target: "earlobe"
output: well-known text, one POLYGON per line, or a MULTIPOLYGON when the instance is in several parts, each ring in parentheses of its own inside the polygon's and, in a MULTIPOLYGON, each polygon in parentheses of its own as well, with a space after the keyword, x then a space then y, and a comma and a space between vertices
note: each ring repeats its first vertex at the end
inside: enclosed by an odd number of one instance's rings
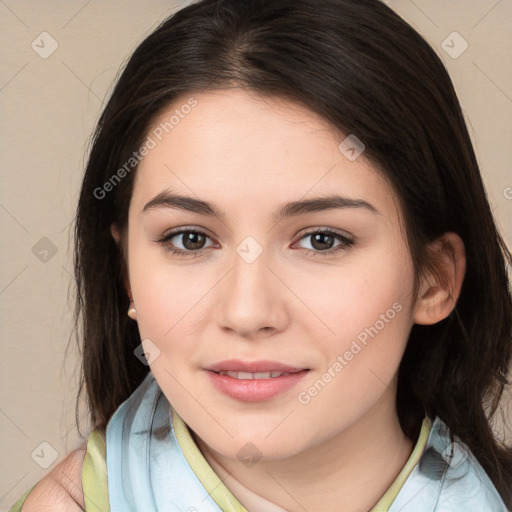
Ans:
MULTIPOLYGON (((123 277, 125 289, 128 297, 130 301, 130 307, 128 311, 128 316, 134 319, 135 311, 133 306, 133 302, 130 283, 129 281, 128 272, 125 265, 125 269, 123 272, 123 277)), ((120 242, 120 234, 119 230, 113 222, 110 226, 110 231, 112 236, 121 251, 120 242)))
POLYGON ((119 231, 117 227, 113 222, 110 227, 110 232, 116 243, 119 243, 119 240, 120 236, 119 231))
POLYGON ((458 235, 450 232, 431 243, 429 250, 435 268, 421 279, 414 315, 414 322, 423 325, 432 325, 448 317, 453 310, 459 297, 466 269, 466 260, 464 243, 458 235))

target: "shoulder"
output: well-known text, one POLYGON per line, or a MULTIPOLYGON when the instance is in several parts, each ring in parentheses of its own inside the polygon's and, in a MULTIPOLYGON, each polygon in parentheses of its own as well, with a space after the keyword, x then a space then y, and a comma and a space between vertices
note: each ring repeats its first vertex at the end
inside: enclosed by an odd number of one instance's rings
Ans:
POLYGON ((76 512, 83 511, 85 507, 82 485, 82 468, 84 459, 86 452, 86 446, 82 446, 68 454, 60 463, 35 486, 28 496, 22 508, 22 512, 76 512))

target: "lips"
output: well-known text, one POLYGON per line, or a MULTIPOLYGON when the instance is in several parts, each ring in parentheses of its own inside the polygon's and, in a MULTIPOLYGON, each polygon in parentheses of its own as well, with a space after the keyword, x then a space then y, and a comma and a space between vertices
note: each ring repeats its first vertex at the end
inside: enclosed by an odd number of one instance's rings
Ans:
POLYGON ((255 402, 269 400, 282 394, 294 387, 309 372, 308 368, 296 367, 273 361, 264 361, 246 362, 238 360, 229 360, 220 362, 204 368, 216 390, 236 400, 247 402, 255 402))
POLYGON ((266 372, 257 372, 253 373, 249 372, 224 371, 223 371, 215 372, 221 375, 226 375, 230 377, 242 380, 257 379, 266 379, 280 377, 286 375, 290 375, 291 372, 272 371, 266 372))
POLYGON ((224 372, 229 372, 248 373, 252 374, 273 372, 290 373, 294 373, 309 369, 302 367, 295 367, 274 361, 266 360, 262 360, 250 362, 234 359, 219 362, 204 368, 206 370, 213 371, 217 373, 224 372))

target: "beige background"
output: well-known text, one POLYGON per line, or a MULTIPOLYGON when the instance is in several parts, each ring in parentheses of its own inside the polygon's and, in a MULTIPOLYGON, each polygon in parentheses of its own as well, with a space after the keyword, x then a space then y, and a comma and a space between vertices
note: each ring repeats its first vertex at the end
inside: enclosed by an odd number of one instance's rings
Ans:
MULTIPOLYGON (((5 511, 31 485, 43 477, 56 463, 45 469, 38 464, 51 462, 53 452, 58 461, 81 442, 74 424, 74 402, 76 390, 76 354, 72 348, 65 363, 64 354, 71 332, 72 295, 68 296, 72 267, 69 227, 74 213, 89 137, 120 67, 142 39, 183 2, 158 0, 143 1, 54 1, 0 0, 0 37, 4 51, 0 60, 1 155, 0 220, 2 243, 0 276, 1 334, 2 341, 0 415, 0 511, 5 511), (45 30, 58 42, 58 49, 44 60, 30 45, 45 30)), ((417 29, 436 48, 449 70, 463 106, 494 212, 507 242, 511 245, 512 181, 512 91, 511 52, 512 0, 388 0, 388 4, 417 29), (442 42, 455 31, 470 45, 457 59, 452 58, 443 49, 442 42)), ((460 51, 464 42, 451 36, 452 51, 460 51)))

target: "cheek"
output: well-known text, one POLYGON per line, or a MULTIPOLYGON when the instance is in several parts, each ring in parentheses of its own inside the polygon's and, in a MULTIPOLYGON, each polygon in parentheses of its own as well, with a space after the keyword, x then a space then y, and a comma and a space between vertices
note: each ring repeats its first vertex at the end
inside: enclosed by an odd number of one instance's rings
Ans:
POLYGON ((315 342, 315 350, 322 354, 322 366, 318 369, 316 390, 300 389, 306 393, 305 401, 313 397, 320 415, 323 407, 342 407, 346 410, 352 408, 354 414, 372 404, 393 380, 405 349, 412 324, 412 313, 410 302, 414 276, 411 261, 406 251, 393 252, 385 249, 371 252, 371 257, 358 259, 357 264, 341 266, 326 278, 316 279, 304 276, 298 293, 322 322, 308 314, 301 329, 310 329, 308 338, 315 342), (317 327, 322 324, 329 327, 329 331, 321 330, 325 335, 314 334, 313 325, 317 327))
POLYGON ((185 283, 179 281, 180 272, 173 273, 165 261, 160 250, 149 246, 146 241, 142 240, 138 243, 137 237, 133 235, 129 249, 129 264, 130 286, 137 313, 137 321, 140 332, 142 338, 149 338, 160 344, 168 332, 172 332, 173 327, 180 315, 184 306, 183 298, 188 296, 189 291, 184 289, 185 283))
POLYGON ((138 244, 134 241, 134 246, 130 255, 130 283, 137 312, 137 322, 141 339, 149 338, 159 349, 163 358, 154 364, 177 365, 181 368, 183 359, 190 361, 197 347, 196 341, 204 338, 201 334, 205 328, 205 322, 211 321, 212 299, 213 291, 218 280, 218 273, 205 271, 188 264, 181 265, 174 260, 170 260, 162 250, 138 244))
POLYGON ((157 344, 165 346, 168 340, 179 340, 183 340, 184 346, 191 343, 185 343, 185 336, 189 337, 194 334, 193 330, 199 326, 194 320, 198 310, 194 307, 208 291, 208 287, 203 283, 195 283, 190 276, 182 272, 173 272, 163 269, 160 273, 157 267, 139 276, 134 271, 133 278, 133 295, 137 310, 137 320, 141 336, 154 339, 157 344))
POLYGON ((411 313, 410 308, 414 277, 412 265, 408 253, 404 250, 393 251, 385 246, 350 256, 336 268, 322 269, 316 275, 301 273, 300 278, 295 277, 294 290, 307 307, 304 322, 321 329, 326 336, 318 337, 324 345, 324 352, 329 352, 332 358, 332 350, 340 351, 348 348, 351 341, 358 338, 363 342, 369 335, 368 330, 375 334, 375 326, 380 335, 387 331, 390 337, 395 337, 397 333, 410 330, 411 324, 411 313))

